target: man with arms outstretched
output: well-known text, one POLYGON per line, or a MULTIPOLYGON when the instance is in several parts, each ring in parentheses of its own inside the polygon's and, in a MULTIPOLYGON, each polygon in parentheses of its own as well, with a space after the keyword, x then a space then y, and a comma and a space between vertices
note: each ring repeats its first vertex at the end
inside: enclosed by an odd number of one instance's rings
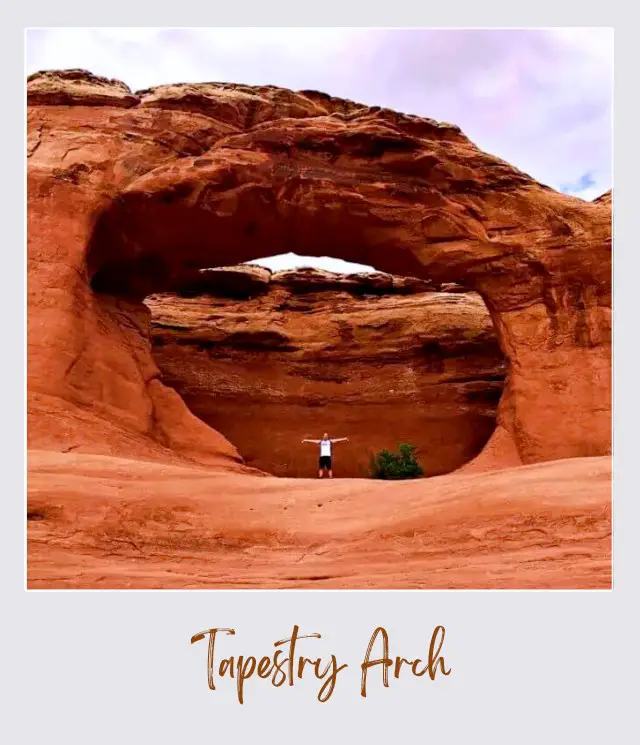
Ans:
POLYGON ((328 433, 324 433, 322 440, 308 439, 301 440, 304 443, 311 443, 320 445, 319 466, 318 478, 322 478, 324 471, 327 471, 329 478, 332 478, 332 444, 339 442, 348 441, 348 438, 336 438, 330 439, 328 433))

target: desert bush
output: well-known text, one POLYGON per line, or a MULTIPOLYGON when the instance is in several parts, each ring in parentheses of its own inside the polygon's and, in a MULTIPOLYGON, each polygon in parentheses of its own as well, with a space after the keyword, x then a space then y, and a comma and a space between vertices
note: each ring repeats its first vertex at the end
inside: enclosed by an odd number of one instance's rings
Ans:
POLYGON ((409 444, 399 444, 399 452, 393 452, 387 449, 383 449, 371 457, 370 468, 370 474, 372 478, 379 479, 407 479, 416 478, 423 475, 423 470, 418 461, 416 455, 416 447, 409 444))

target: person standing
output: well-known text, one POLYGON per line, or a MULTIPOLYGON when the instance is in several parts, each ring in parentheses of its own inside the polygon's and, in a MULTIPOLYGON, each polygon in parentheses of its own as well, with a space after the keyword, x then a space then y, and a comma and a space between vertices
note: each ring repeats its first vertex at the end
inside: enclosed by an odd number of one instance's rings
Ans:
POLYGON ((319 445, 319 468, 318 477, 322 479, 324 472, 328 473, 329 478, 333 478, 332 463, 332 450, 333 444, 340 442, 348 441, 348 438, 329 438, 328 433, 324 433, 323 437, 319 440, 313 439, 303 439, 301 443, 310 443, 319 445))

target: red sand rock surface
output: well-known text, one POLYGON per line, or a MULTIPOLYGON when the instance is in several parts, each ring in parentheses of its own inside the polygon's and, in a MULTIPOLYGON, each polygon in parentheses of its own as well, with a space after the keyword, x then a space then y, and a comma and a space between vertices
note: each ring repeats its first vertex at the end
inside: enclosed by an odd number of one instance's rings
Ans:
POLYGON ((319 480, 262 478, 221 472, 216 476, 206 469, 71 453, 35 452, 30 453, 29 540, 29 587, 96 588, 605 588, 611 585, 610 461, 607 457, 572 459, 472 475, 451 475, 400 483, 350 479, 319 480))
POLYGON ((291 586, 498 586, 606 586, 610 583, 609 460, 611 449, 611 198, 589 203, 554 192, 506 163, 477 149, 456 127, 313 93, 225 84, 173 85, 133 94, 123 85, 78 70, 31 75, 28 84, 28 284, 29 586, 291 586), (234 445, 191 413, 177 392, 164 384, 152 352, 148 295, 167 292, 186 271, 229 265, 288 251, 309 255, 329 255, 439 284, 456 282, 479 293, 488 307, 507 366, 507 381, 497 414, 498 426, 481 454, 457 473, 415 483, 381 484, 347 479, 326 483, 268 478, 244 465, 234 445), (297 550, 298 562, 314 574, 291 580, 284 573, 297 550))

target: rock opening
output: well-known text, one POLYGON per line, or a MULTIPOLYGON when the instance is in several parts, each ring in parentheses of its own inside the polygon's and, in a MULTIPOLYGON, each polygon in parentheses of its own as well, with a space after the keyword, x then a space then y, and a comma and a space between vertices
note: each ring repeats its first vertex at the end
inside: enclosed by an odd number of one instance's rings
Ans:
POLYGON ((325 431, 351 438, 336 450, 336 474, 345 477, 367 477, 370 457, 384 447, 394 449, 403 441, 416 445, 427 477, 453 471, 480 453, 495 428, 498 405, 507 368, 488 311, 479 295, 453 283, 437 286, 426 280, 396 277, 379 272, 347 275, 312 269, 271 272, 263 267, 247 265, 189 272, 167 293, 156 293, 144 300, 151 312, 151 337, 153 353, 164 383, 177 391, 194 414, 231 440, 247 464, 278 476, 311 477, 317 472, 315 449, 300 444, 301 437, 319 437, 325 431))

